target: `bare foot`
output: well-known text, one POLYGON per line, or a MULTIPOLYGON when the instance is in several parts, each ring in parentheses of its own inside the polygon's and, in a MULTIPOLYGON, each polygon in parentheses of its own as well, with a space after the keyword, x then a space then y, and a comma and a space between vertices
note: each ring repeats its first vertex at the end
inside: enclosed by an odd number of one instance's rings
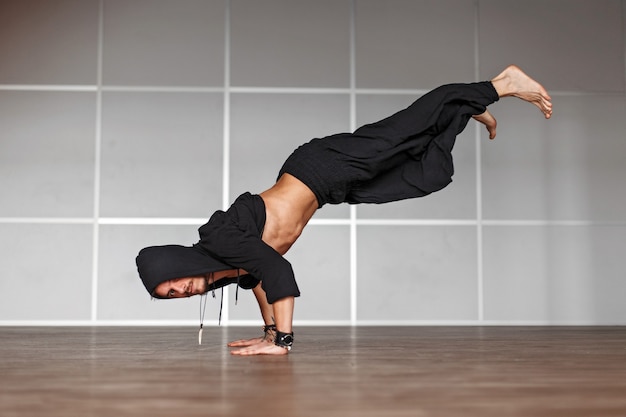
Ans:
POLYGON ((551 98, 543 86, 528 76, 518 66, 511 65, 491 81, 493 85, 500 97, 514 96, 537 106, 543 113, 546 119, 551 118, 552 112, 552 105, 551 98))
POLYGON ((280 347, 276 345, 272 342, 266 341, 260 341, 262 342, 240 349, 231 351, 232 355, 244 356, 259 355, 284 355, 288 354, 288 350, 284 348, 280 347))
POLYGON ((485 125, 488 131, 489 135, 489 139, 493 140, 496 136, 496 131, 497 121, 487 109, 483 114, 471 116, 476 120, 481 123, 485 125))

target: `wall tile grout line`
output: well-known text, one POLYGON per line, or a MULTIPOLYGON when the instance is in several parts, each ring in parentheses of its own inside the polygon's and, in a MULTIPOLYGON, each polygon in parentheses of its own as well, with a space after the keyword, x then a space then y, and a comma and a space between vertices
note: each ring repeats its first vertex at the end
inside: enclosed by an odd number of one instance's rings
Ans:
POLYGON ((100 0, 98 14, 98 40, 97 63, 96 115, 95 132, 94 161, 94 189, 93 226, 92 284, 91 307, 91 322, 97 322, 98 316, 99 263, 100 209, 101 169, 102 124, 102 92, 101 88, 102 84, 103 59, 104 15, 104 0, 100 0))
MULTIPOLYGON (((558 220, 536 219, 481 219, 481 225, 486 226, 509 227, 540 226, 603 227, 626 227, 626 221, 614 220, 603 221, 589 220, 558 220)), ((474 226, 479 222, 475 219, 413 219, 361 218, 357 217, 354 221, 357 226, 430 226, 474 226)), ((207 218, 164 218, 152 217, 122 218, 98 217, 97 222, 101 225, 203 225, 207 218)), ((92 224, 94 221, 93 217, 60 218, 28 217, 21 218, 15 217, 0 217, 0 224, 92 224)), ((349 216, 345 218, 335 218, 313 219, 309 222, 309 226, 324 225, 349 225, 352 220, 349 216)))
MULTIPOLYGON (((231 139, 231 91, 230 87, 231 81, 230 77, 231 65, 230 47, 231 23, 231 4, 230 0, 224 0, 224 63, 223 114, 223 170, 222 209, 227 210, 230 204, 230 175, 231 139)), ((229 324, 229 302, 223 304, 222 313, 222 318, 223 322, 227 327, 229 324)), ((229 300, 229 286, 223 287, 223 295, 225 300, 229 300)))
MULTIPOLYGON (((623 32, 622 33, 622 39, 623 45, 626 45, 626 0, 621 0, 622 12, 621 16, 623 32)), ((624 80, 623 78, 624 86, 624 95, 626 95, 626 51, 625 51, 623 59, 624 59, 624 74, 623 72, 624 80)))
MULTIPOLYGON (((131 92, 154 93, 222 93, 226 92, 226 87, 210 87, 192 86, 188 87, 172 86, 140 86, 72 85, 36 85, 0 84, 0 91, 73 92, 95 92, 99 90, 103 92, 131 92)), ((238 94, 327 94, 384 95, 406 95, 410 96, 423 95, 431 90, 425 89, 408 89, 400 88, 396 89, 382 88, 336 88, 314 87, 260 87, 228 86, 229 95, 238 94)), ((549 94, 553 97, 626 97, 626 92, 579 91, 551 90, 549 94)))
MULTIPOLYGON (((623 326, 623 323, 616 320, 612 322, 598 322, 591 320, 569 320, 565 319, 547 320, 471 320, 431 319, 429 320, 406 320, 402 321, 388 320, 362 320, 358 322, 358 326, 389 326, 410 327, 451 326, 487 327, 494 326, 598 326, 604 327, 613 326, 623 326)), ((160 326, 166 327, 181 326, 197 327, 198 321, 193 319, 151 320, 106 320, 94 321, 88 320, 0 320, 0 327, 11 327, 22 326, 26 327, 37 326, 72 327, 114 327, 160 326)), ((303 327, 334 326, 353 326, 350 320, 334 320, 294 319, 294 326, 303 327)), ((228 327, 251 327, 258 328, 258 320, 250 319, 230 320, 228 327)), ((204 322, 205 326, 218 327, 218 320, 207 318, 204 322)), ((222 321, 222 327, 226 326, 222 321)))
MULTIPOLYGON (((476 172, 476 206, 477 260, 477 313, 479 322, 484 321, 484 254, 483 250, 484 246, 483 233, 483 210, 482 201, 483 197, 482 188, 482 156, 481 127, 480 123, 475 123, 474 127, 476 150, 475 149, 476 172)), ((474 26, 475 30, 474 36, 475 56, 475 81, 479 81, 481 76, 480 71, 480 5, 478 0, 476 0, 474 5, 475 15, 475 22, 474 26)))
MULTIPOLYGON (((350 248, 349 252, 350 268, 350 322, 353 326, 357 324, 357 306, 358 300, 357 296, 358 274, 358 256, 357 235, 358 231, 356 222, 358 209, 355 205, 350 205, 350 248)), ((356 114, 357 110, 356 105, 356 4, 356 0, 350 1, 350 32, 349 36, 350 48, 350 58, 350 131, 354 131, 357 127, 356 114)))
POLYGON ((41 85, 34 84, 30 85, 20 84, 0 84, 0 91, 47 91, 70 92, 95 92, 99 89, 97 85, 41 85))

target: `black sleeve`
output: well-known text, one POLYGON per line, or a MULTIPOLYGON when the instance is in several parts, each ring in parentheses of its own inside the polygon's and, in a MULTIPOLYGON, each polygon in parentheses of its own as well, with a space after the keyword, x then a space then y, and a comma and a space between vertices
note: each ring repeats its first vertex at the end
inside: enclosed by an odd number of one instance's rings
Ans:
POLYGON ((200 239, 198 245, 227 264, 243 269, 259 280, 267 296, 267 301, 271 304, 280 299, 289 296, 296 296, 300 295, 291 264, 282 256, 267 244, 253 231, 240 227, 236 213, 229 210, 229 212, 218 211, 214 213, 210 220, 199 229, 200 239))

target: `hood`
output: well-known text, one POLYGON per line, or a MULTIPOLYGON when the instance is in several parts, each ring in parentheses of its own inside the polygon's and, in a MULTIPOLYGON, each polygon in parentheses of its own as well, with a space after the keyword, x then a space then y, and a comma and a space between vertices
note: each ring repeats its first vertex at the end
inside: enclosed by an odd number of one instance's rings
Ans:
MULTIPOLYGON (((146 289, 151 296, 155 297, 154 291, 159 284, 170 279, 204 275, 213 272, 236 268, 222 262, 195 245, 190 247, 178 245, 148 246, 141 250, 136 258, 136 263, 139 275, 146 289)), ((243 275, 238 278, 223 278, 208 287, 209 291, 234 283, 245 289, 255 288, 259 281, 250 275, 243 275)))

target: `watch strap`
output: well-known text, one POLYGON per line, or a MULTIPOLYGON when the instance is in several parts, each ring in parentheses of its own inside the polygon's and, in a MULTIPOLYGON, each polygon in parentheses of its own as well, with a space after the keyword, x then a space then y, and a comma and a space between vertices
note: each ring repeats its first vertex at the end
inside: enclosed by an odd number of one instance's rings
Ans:
POLYGON ((287 350, 291 350, 291 349, 293 345, 294 338, 294 334, 293 332, 287 333, 276 330, 275 346, 276 345, 287 350))

